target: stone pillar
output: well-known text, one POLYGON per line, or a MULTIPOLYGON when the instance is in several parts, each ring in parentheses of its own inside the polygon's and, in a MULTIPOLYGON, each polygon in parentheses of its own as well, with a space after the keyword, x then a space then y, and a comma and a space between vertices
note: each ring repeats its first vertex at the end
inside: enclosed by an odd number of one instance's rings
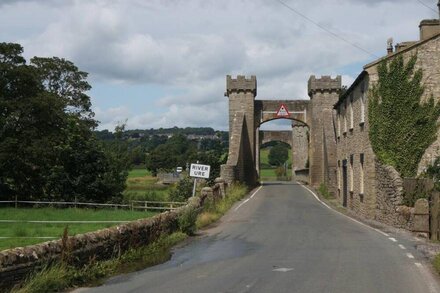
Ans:
MULTIPOLYGON (((229 99, 229 119, 230 135, 232 132, 234 114, 240 112, 244 114, 244 120, 246 127, 246 133, 241 133, 241 140, 235 140, 236 142, 241 141, 243 153, 242 163, 244 170, 241 170, 245 173, 240 175, 249 186, 254 186, 257 180, 256 163, 256 145, 255 141, 256 137, 255 132, 255 110, 254 101, 257 94, 257 83, 256 76, 251 76, 249 79, 244 76, 238 76, 235 80, 228 75, 226 80, 227 86, 225 94, 229 99)), ((229 150, 236 150, 240 149, 240 146, 233 145, 230 140, 229 150)))
POLYGON ((334 104, 338 101, 341 90, 341 76, 337 76, 334 80, 329 76, 323 76, 319 79, 312 75, 308 82, 308 91, 311 101, 311 105, 310 109, 311 113, 310 132, 310 155, 309 159, 310 169, 310 182, 312 186, 317 187, 322 183, 326 184, 331 192, 335 192, 336 188, 336 173, 337 169, 336 148, 336 138, 334 129, 334 119, 335 115, 334 104))
POLYGON ((256 130, 255 135, 256 135, 255 142, 256 145, 255 150, 255 159, 257 176, 260 177, 260 135, 259 126, 256 130))
POLYGON ((292 137, 293 135, 292 144, 292 170, 296 170, 305 169, 307 164, 309 147, 308 138, 308 127, 303 125, 299 125, 295 124, 292 128, 292 137))

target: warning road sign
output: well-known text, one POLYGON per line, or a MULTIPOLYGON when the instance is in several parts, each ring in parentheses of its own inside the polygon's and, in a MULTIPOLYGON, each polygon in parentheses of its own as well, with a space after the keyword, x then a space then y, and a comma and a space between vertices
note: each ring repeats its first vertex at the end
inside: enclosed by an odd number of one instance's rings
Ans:
POLYGON ((278 111, 277 112, 277 117, 289 117, 290 115, 290 114, 286 106, 287 105, 282 104, 281 105, 278 111))

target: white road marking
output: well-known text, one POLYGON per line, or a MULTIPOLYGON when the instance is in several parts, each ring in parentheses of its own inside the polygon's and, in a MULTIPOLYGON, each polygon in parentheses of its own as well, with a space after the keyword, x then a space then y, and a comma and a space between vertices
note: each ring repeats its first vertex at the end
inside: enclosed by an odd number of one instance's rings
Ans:
POLYGON ((387 237, 389 236, 388 234, 380 230, 367 225, 344 214, 330 207, 325 203, 321 200, 319 198, 313 191, 304 185, 300 183, 300 185, 306 189, 314 196, 317 201, 326 207, 334 212, 339 214, 354 222, 359 224, 369 229, 371 229, 387 237))
POLYGON ((406 250, 405 246, 404 246, 401 244, 399 244, 399 247, 404 250, 406 250))
POLYGON ((398 242, 397 241, 395 238, 391 237, 388 238, 388 239, 394 242, 398 242))
POLYGON ((438 286, 434 278, 428 269, 426 269, 421 263, 415 262, 417 263, 414 263, 420 271, 423 277, 428 285, 429 289, 429 292, 434 293, 438 293, 440 288, 438 286))
POLYGON ((308 190, 315 198, 315 199, 326 207, 331 210, 334 210, 330 207, 325 203, 319 199, 319 198, 314 192, 304 185, 301 184, 301 186, 308 190))
POLYGON ((288 272, 293 270, 293 268, 278 268, 271 271, 278 272, 288 272))
POLYGON ((389 234, 386 233, 378 229, 374 228, 375 231, 387 237, 389 237, 389 234))
POLYGON ((261 185, 249 198, 245 200, 234 209, 234 211, 236 211, 242 206, 247 203, 250 199, 252 199, 263 186, 261 185))
MULTIPOLYGON (((415 263, 415 264, 420 270, 429 287, 429 292, 433 293, 440 292, 440 288, 437 284, 434 278, 430 272, 430 271, 426 269, 423 265, 419 263, 415 263)), ((303 187, 309 191, 318 201, 319 202, 334 212, 339 214, 363 226, 373 230, 377 232, 388 237, 388 234, 385 233, 379 230, 367 225, 348 216, 338 211, 331 208, 326 204, 320 200, 318 196, 311 190, 302 184, 299 184, 303 187)))
POLYGON ((406 256, 411 259, 414 259, 414 257, 411 253, 407 253, 406 256))

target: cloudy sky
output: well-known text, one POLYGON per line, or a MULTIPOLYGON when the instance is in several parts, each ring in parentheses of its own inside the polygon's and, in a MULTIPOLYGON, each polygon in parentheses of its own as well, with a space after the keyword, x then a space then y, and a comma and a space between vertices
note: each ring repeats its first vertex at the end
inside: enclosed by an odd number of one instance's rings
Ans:
POLYGON ((26 59, 35 56, 58 56, 71 60, 83 71, 89 72, 89 81, 93 87, 90 93, 96 117, 101 123, 99 129, 113 129, 118 122, 127 120, 127 128, 146 128, 200 126, 208 126, 218 129, 227 129, 227 99, 223 95, 225 88, 225 76, 241 74, 258 76, 258 99, 307 99, 307 81, 310 75, 343 75, 343 84, 350 84, 360 72, 363 65, 386 53, 386 39, 392 37, 398 42, 418 39, 418 25, 421 19, 437 17, 437 0, 21 0, 0 0, 0 42, 18 42, 24 46, 26 59), (302 17, 284 5, 280 1, 306 17, 302 17))

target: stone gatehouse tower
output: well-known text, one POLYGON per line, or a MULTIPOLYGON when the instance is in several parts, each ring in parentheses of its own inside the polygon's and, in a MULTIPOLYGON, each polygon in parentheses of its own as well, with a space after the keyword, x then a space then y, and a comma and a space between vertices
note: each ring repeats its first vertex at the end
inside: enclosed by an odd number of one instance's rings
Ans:
POLYGON ((259 150, 260 144, 267 140, 269 135, 273 139, 285 141, 291 140, 292 152, 299 158, 297 167, 305 167, 305 158, 309 158, 310 184, 318 187, 323 181, 329 185, 336 183, 336 150, 334 128, 335 112, 333 106, 338 100, 341 89, 341 77, 339 76, 334 79, 329 76, 318 78, 312 76, 308 82, 310 100, 256 100, 257 92, 257 80, 255 76, 248 78, 241 76, 234 78, 227 76, 225 96, 229 97, 229 129, 230 141, 228 161, 222 168, 221 175, 228 182, 238 181, 243 182, 253 187, 258 181, 259 174, 259 150), (289 119, 295 121, 295 126, 290 134, 260 132, 259 128, 264 123, 276 119, 289 119), (282 104, 288 109, 288 114, 280 117, 276 114, 282 104), (309 131, 310 139, 305 142, 305 129, 309 131), (309 145, 304 148, 305 143, 309 145))

